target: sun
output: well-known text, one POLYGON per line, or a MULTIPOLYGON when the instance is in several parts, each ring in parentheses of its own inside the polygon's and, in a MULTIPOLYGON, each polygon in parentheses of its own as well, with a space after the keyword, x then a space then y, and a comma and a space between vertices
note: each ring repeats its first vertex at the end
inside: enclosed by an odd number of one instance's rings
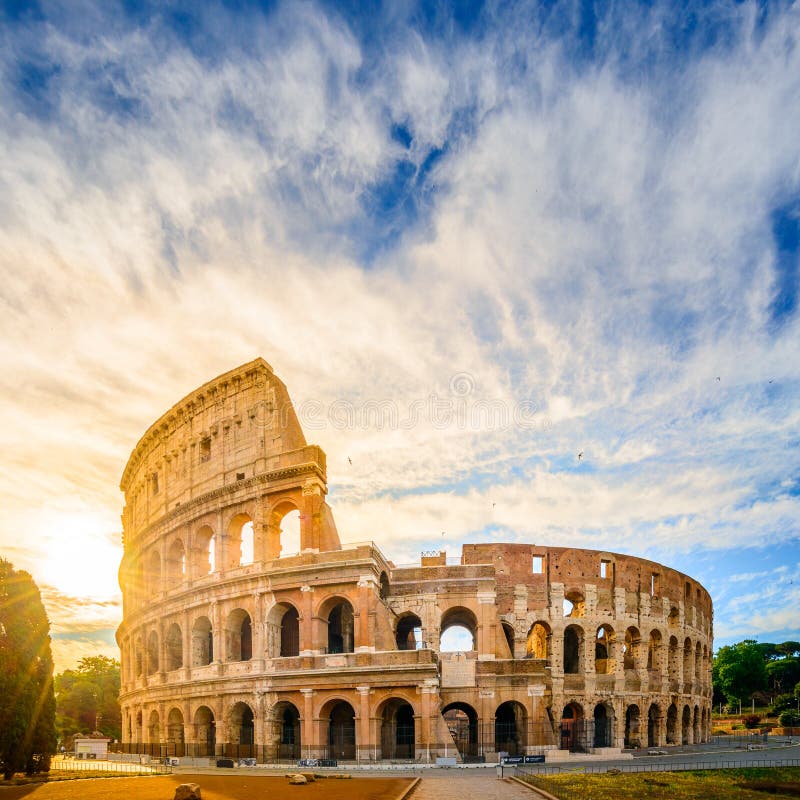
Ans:
POLYGON ((49 519, 39 538, 42 546, 35 570, 35 576, 39 582, 69 596, 97 599, 107 599, 118 595, 120 591, 117 576, 122 550, 121 546, 114 543, 108 533, 108 519, 100 514, 85 512, 78 514, 59 514, 56 520, 49 519))

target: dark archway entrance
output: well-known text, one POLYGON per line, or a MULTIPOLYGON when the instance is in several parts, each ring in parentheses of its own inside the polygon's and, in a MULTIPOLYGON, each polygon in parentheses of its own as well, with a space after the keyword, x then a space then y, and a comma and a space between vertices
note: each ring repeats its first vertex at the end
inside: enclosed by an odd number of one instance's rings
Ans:
POLYGON ((525 751, 526 719, 526 713, 524 707, 517 702, 509 701, 498 706, 495 716, 495 752, 505 752, 512 756, 523 755, 525 751))
POLYGON ((331 709, 329 717, 328 741, 329 749, 329 758, 345 760, 351 760, 355 758, 356 750, 355 723, 355 713, 351 705, 344 701, 339 701, 331 709))
POLYGON ((383 759, 394 759, 413 760, 415 756, 415 733, 414 712, 412 706, 407 702, 397 699, 392 699, 387 702, 383 710, 381 726, 381 753, 383 759))
POLYGON ((464 762, 477 760, 481 754, 478 739, 478 715, 474 708, 465 703, 457 702, 444 707, 442 714, 455 745, 461 757, 464 762))

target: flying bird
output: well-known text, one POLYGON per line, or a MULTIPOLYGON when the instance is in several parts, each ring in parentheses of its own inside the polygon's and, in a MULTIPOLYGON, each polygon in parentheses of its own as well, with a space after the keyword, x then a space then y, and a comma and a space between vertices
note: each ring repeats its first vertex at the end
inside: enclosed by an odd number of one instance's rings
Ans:
POLYGON ((583 455, 583 451, 582 451, 578 453, 577 458, 580 461, 582 459, 583 455))
POLYGON ((722 379, 718 376, 717 375, 716 379, 718 382, 722 379))
POLYGON ((352 461, 350 457, 348 457, 348 461, 350 465, 352 465, 352 461))

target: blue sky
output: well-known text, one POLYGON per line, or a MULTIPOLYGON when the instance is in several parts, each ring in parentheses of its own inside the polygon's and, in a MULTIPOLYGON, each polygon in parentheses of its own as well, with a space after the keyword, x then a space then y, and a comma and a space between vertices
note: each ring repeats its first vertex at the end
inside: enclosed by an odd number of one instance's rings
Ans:
POLYGON ((4 3, 0 9, 0 303, 0 410, 0 552, 31 571, 45 590, 60 666, 97 649, 110 653, 118 617, 119 475, 141 432, 180 397, 211 377, 261 354, 287 383, 308 436, 328 451, 330 499, 344 541, 374 540, 399 564, 441 545, 456 557, 463 542, 497 540, 591 547, 651 557, 699 578, 714 596, 717 646, 751 636, 774 641, 800 638, 800 341, 797 310, 800 272, 800 11, 788 3, 406 3, 4 3))

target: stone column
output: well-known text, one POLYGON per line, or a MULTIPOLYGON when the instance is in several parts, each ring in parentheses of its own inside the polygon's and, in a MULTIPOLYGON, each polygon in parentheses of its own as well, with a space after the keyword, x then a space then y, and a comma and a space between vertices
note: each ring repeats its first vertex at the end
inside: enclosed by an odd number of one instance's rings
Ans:
POLYGON ((313 609, 314 591, 312 586, 304 585, 299 588, 303 597, 301 612, 301 616, 299 622, 299 655, 304 656, 309 656, 317 652, 318 644, 315 640, 313 609))
POLYGON ((542 685, 529 685, 527 688, 527 693, 530 699, 530 715, 531 723, 530 728, 532 735, 526 743, 528 753, 532 746, 540 746, 550 744, 551 735, 551 731, 548 731, 549 723, 543 701, 546 686, 542 685))
POLYGON ((376 758, 376 743, 371 741, 370 730, 370 705, 369 700, 370 690, 370 686, 357 686, 356 690, 359 695, 359 709, 357 717, 356 757, 359 761, 365 758, 369 760, 376 758))
POLYGON ((184 621, 182 636, 183 658, 184 677, 187 681, 191 679, 192 656, 192 646, 191 613, 189 610, 185 610, 183 616, 183 623, 184 621))
POLYGON ((263 596, 261 592, 257 591, 253 593, 253 618, 252 622, 253 642, 253 649, 251 667, 252 672, 261 672, 264 667, 264 629, 263 596))
POLYGON ((358 612, 358 624, 354 651, 358 652, 375 652, 375 646, 370 627, 370 621, 374 614, 375 592, 375 581, 372 575, 360 576, 358 583, 359 593, 358 612))
POLYGON ((478 591, 477 596, 479 607, 478 632, 476 646, 478 660, 494 660, 496 651, 495 643, 496 627, 496 593, 492 591, 478 591))
POLYGON ((304 707, 302 721, 301 739, 302 749, 306 758, 314 757, 314 750, 320 746, 314 724, 314 689, 301 689, 300 691, 304 699, 304 707))

